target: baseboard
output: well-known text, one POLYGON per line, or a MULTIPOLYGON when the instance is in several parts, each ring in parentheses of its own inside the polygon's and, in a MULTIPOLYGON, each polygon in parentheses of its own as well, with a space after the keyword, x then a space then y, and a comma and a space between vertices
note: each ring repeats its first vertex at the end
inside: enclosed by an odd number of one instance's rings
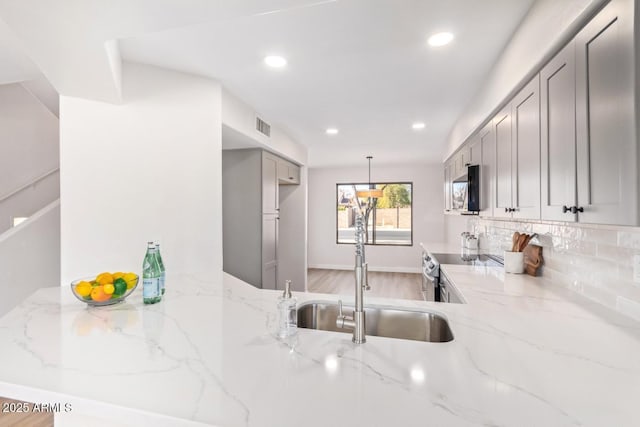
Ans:
MULTIPOLYGON (((418 267, 414 268, 408 267, 376 267, 369 265, 369 271, 374 272, 385 272, 408 273, 421 273, 421 269, 418 267)), ((309 264, 307 268, 314 269, 320 269, 343 270, 353 270, 355 265, 338 265, 316 264, 309 264)))

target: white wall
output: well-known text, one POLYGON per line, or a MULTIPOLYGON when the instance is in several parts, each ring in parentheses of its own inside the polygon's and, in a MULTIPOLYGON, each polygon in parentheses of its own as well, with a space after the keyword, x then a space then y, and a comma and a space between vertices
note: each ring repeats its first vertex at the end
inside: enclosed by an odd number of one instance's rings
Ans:
POLYGON ((468 229, 468 220, 469 216, 458 214, 444 214, 445 226, 445 237, 446 243, 454 247, 460 247, 460 236, 462 232, 469 231, 473 231, 470 229, 468 229))
POLYGON ((11 216, 19 216, 25 213, 29 215, 58 198, 58 184, 54 183, 49 192, 44 192, 41 196, 32 194, 29 201, 25 202, 24 197, 12 197, 2 201, 9 194, 46 173, 59 168, 59 131, 58 118, 25 88, 20 84, 0 85, 0 233, 8 228, 11 216))
POLYGON ((147 240, 161 240, 169 287, 172 273, 204 274, 222 271, 221 195, 221 92, 219 84, 214 81, 148 66, 125 63, 122 70, 123 104, 117 105, 63 96, 60 104, 61 146, 61 256, 63 285, 75 278, 108 270, 127 270, 140 272, 147 240))
MULTIPOLYGON (((291 139, 285 132, 269 121, 269 118, 258 113, 227 90, 223 88, 222 95, 222 123, 243 135, 250 138, 247 146, 234 146, 230 145, 226 148, 247 148, 248 146, 260 148, 270 151, 301 165, 307 165, 307 148, 291 139), (271 125, 271 136, 267 137, 256 130, 256 115, 271 125)), ((240 144, 247 144, 244 141, 240 144)))
MULTIPOLYGON (((391 181, 405 181, 413 182, 413 246, 367 246, 366 253, 371 270, 386 271, 419 272, 421 248, 418 243, 441 243, 445 240, 443 207, 443 174, 441 165, 418 165, 376 166, 374 158, 372 165, 372 181, 386 182, 391 181)), ((354 245, 336 243, 336 183, 366 182, 368 174, 367 166, 360 168, 309 168, 309 224, 308 237, 309 268, 353 268, 354 256, 354 245)))
POLYGON ((51 113, 57 117, 59 117, 59 95, 55 88, 51 84, 43 74, 33 79, 21 82, 20 84, 42 103, 51 113))
POLYGON ((56 171, 37 181, 38 182, 23 189, 0 203, 0 235, 13 226, 13 218, 18 217, 28 217, 52 202, 59 199, 60 195, 60 178, 59 171, 56 171))
POLYGON ((486 79, 484 84, 455 123, 449 136, 445 158, 449 157, 492 113, 501 103, 515 92, 520 84, 528 80, 536 69, 549 59, 554 50, 560 47, 597 8, 607 0, 537 0, 527 14, 486 79))
POLYGON ((0 300, 0 317, 33 292, 41 287, 58 286, 60 275, 60 201, 55 201, 38 212, 28 220, 0 236, 0 292, 2 296, 0 300))

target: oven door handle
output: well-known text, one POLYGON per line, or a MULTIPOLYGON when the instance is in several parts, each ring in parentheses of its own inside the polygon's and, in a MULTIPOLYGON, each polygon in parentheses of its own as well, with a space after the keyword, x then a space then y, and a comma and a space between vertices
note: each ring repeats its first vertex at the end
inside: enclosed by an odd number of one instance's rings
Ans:
POLYGON ((423 277, 429 281, 429 282, 434 283, 436 280, 436 278, 427 274, 423 272, 423 277))

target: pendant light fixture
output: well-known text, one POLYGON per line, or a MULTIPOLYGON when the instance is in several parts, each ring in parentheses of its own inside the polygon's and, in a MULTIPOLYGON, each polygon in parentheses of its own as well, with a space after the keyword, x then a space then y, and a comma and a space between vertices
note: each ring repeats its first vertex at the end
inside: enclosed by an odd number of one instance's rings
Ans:
POLYGON ((368 190, 363 190, 357 191, 356 194, 358 198, 362 198, 375 199, 383 197, 383 190, 372 187, 371 180, 371 162, 372 156, 367 156, 368 161, 369 165, 368 166, 369 170, 368 181, 368 190))

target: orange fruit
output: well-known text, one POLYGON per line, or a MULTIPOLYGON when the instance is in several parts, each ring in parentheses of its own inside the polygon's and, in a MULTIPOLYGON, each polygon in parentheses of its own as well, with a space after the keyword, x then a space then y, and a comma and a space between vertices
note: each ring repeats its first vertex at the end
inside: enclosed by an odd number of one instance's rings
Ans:
POLYGON ((122 272, 116 272, 112 274, 114 281, 118 279, 123 277, 126 274, 122 272))
POLYGON ((107 272, 106 272, 99 274, 96 278, 96 283, 97 281, 100 285, 111 284, 113 283, 114 279, 113 275, 107 272))
POLYGON ((76 285, 75 289, 76 293, 82 297, 85 297, 90 295, 92 290, 92 284, 86 281, 81 281, 76 285))
POLYGON ((104 290, 103 286, 97 286, 92 289, 90 296, 91 295, 92 300, 100 302, 106 301, 110 299, 111 295, 104 292, 104 290))

